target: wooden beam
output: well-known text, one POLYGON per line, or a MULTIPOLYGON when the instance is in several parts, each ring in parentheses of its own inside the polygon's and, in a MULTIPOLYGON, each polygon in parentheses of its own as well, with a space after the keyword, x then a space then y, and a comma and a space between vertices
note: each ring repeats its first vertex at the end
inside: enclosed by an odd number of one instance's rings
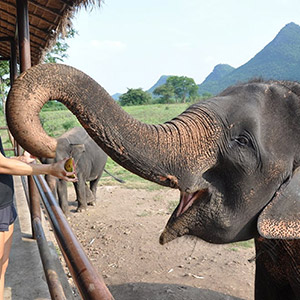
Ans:
MULTIPOLYGON (((3 22, 3 23, 12 27, 15 28, 15 24, 14 24, 2 19, 1 22, 3 22)), ((7 28, 6 27, 6 29, 7 29, 7 28)))
MULTIPOLYGON (((35 18, 43 21, 54 27, 55 27, 56 24, 54 24, 48 20, 36 14, 32 13, 30 13, 30 16, 33 16, 35 18)), ((15 18, 15 15, 8 12, 0 8, 0 12, 3 14, 5 14, 11 17, 15 18)))
POLYGON ((6 36, 2 36, 4 37, 0 37, 0 42, 10 42, 14 39, 12 37, 6 36))
MULTIPOLYGON (((35 29, 36 30, 45 34, 49 34, 50 31, 42 29, 31 24, 30 27, 35 29)), ((42 20, 48 22, 48 24, 52 25, 53 28, 57 27, 56 26, 56 24, 50 22, 42 18, 39 18, 42 20)), ((14 15, 7 13, 8 12, 2 10, 1 8, 0 11, 0 12, 7 15, 12 17, 14 15)), ((5 23, 13 27, 14 27, 14 24, 7 21, 3 20, 5 23)), ((40 38, 42 41, 43 39, 40 38)), ((40 37, 36 36, 38 38, 40 37)))
POLYGON ((51 13, 56 16, 58 17, 62 17, 62 13, 61 15, 60 11, 51 9, 49 8, 44 5, 43 5, 36 1, 32 0, 30 0, 30 4, 35 6, 47 12, 51 13))
MULTIPOLYGON (((60 16, 61 18, 61 15, 59 11, 55 10, 55 11, 49 8, 48 9, 45 5, 39 4, 37 1, 31 0, 29 2, 29 4, 39 8, 47 12, 51 13, 56 16, 60 16)), ((15 5, 8 3, 6 3, 8 7, 15 9, 16 9, 15 5)))

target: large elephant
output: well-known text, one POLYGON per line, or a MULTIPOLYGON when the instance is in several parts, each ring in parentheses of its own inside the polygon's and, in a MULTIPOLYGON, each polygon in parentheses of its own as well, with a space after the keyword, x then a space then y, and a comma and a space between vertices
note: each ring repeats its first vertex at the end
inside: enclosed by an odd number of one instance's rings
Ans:
MULTIPOLYGON (((69 157, 73 157, 75 163, 78 180, 74 185, 78 203, 77 211, 82 211, 86 209, 88 205, 95 205, 96 201, 96 192, 98 183, 103 173, 107 160, 107 155, 94 141, 87 133, 86 130, 81 127, 75 127, 66 132, 57 139, 56 155, 55 158, 42 158, 40 159, 42 163, 50 163, 69 157), (87 183, 87 182, 89 182, 89 187, 87 183)), ((68 202, 67 185, 66 181, 57 179, 51 175, 47 175, 46 179, 53 193, 57 193, 58 200, 63 211, 67 216, 69 213, 68 202)))
POLYGON ((255 238, 257 251, 256 286, 256 299, 300 299, 300 184, 300 84, 294 82, 264 81, 255 81, 230 87, 217 96, 193 105, 177 117, 163 124, 155 125, 144 124, 128 115, 109 95, 106 91, 87 75, 69 66, 49 64, 36 66, 23 73, 15 82, 10 92, 6 106, 8 126, 19 143, 32 154, 51 157, 55 156, 56 140, 47 136, 41 126, 37 115, 44 103, 51 99, 58 99, 73 112, 92 138, 118 163, 139 176, 162 185, 180 189, 180 203, 171 216, 160 238, 162 244, 184 235, 193 235, 211 243, 227 243, 255 238))

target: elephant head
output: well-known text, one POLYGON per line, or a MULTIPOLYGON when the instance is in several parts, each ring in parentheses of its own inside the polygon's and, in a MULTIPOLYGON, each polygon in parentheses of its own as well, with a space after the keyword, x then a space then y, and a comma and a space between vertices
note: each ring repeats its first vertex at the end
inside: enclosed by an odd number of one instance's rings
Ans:
POLYGON ((163 124, 151 125, 140 122, 124 112, 102 87, 85 74, 71 67, 59 64, 37 65, 21 74, 10 91, 6 107, 8 125, 12 133, 21 146, 38 157, 53 157, 55 153, 56 141, 45 133, 38 118, 39 111, 48 100, 55 99, 61 102, 72 111, 89 134, 104 151, 118 163, 130 171, 144 178, 162 185, 179 189, 181 194, 179 203, 160 238, 162 244, 182 235, 194 235, 213 243, 225 243, 249 239, 257 235, 259 231, 263 236, 281 238, 300 238, 299 213, 299 197, 292 187, 299 181, 298 168, 300 164, 300 101, 300 89, 298 84, 283 82, 265 82, 259 81, 242 84, 229 88, 216 97, 194 104, 177 117, 163 124), (274 223, 277 229, 272 230, 274 223))

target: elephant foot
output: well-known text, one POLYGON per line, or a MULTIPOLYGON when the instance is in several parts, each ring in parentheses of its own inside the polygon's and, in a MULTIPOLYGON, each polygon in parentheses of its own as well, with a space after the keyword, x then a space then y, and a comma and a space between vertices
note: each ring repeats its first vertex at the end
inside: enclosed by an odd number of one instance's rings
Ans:
POLYGON ((79 206, 76 211, 77 212, 83 212, 89 209, 88 208, 87 206, 79 206))

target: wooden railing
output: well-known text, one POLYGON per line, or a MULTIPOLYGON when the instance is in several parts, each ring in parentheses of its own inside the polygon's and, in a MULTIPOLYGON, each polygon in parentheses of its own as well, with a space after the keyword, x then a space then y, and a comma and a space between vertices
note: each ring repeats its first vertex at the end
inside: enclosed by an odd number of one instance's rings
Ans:
MULTIPOLYGON (((63 255, 77 287, 78 288, 83 299, 96 300, 109 300, 113 299, 101 276, 97 273, 84 251, 81 245, 76 238, 65 217, 43 176, 39 175, 40 176, 34 176, 34 180, 36 184, 48 216, 58 244, 63 255)), ((34 227, 40 223, 40 218, 34 218, 34 227)))
MULTIPOLYGON (((113 297, 104 282, 102 278, 95 269, 77 239, 56 200, 43 176, 39 175, 30 177, 21 176, 22 183, 27 201, 30 209, 32 225, 32 233, 37 242, 38 247, 42 263, 50 294, 52 299, 63 300, 67 299, 56 269, 55 263, 52 259, 48 242, 44 232, 41 215, 40 200, 44 206, 58 245, 65 260, 73 279, 82 298, 88 300, 113 300, 113 297), (28 180, 32 180, 33 184, 28 184, 28 180)), ((3 149, 6 151, 13 150, 16 154, 16 147, 3 149)), ((7 130, 7 127, 3 126, 0 130, 7 130)))

